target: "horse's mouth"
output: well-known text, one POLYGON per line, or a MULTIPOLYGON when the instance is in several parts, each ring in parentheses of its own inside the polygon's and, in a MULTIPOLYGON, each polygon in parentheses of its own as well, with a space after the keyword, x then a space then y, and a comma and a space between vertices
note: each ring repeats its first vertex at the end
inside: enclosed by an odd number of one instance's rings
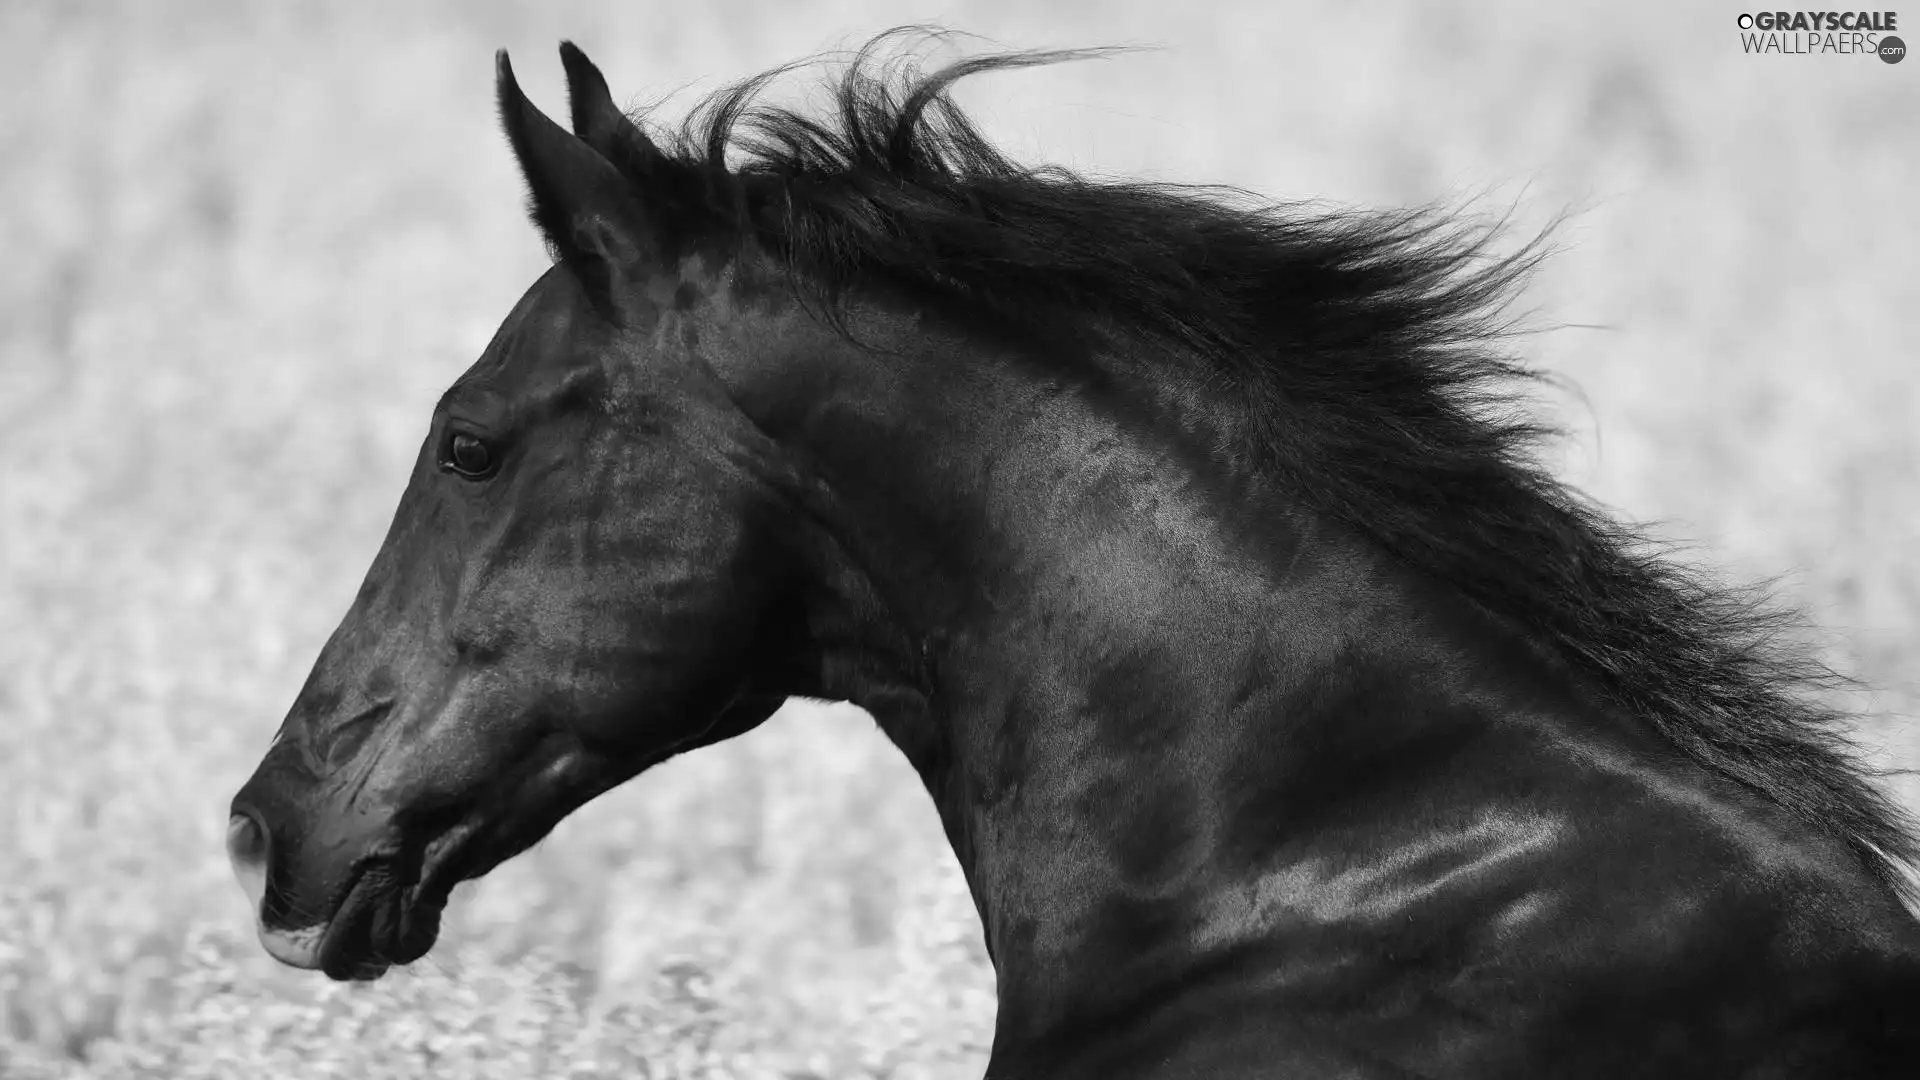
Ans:
MULTIPOLYGON (((261 921, 259 931, 265 951, 288 966, 319 971, 337 981, 370 981, 424 956, 437 943, 443 910, 456 883, 478 877, 543 837, 570 809, 585 800, 570 783, 587 776, 588 797, 611 786, 615 771, 569 773, 587 759, 557 754, 527 764, 521 771, 527 782, 509 785, 489 797, 431 811, 416 811, 373 851, 360 858, 337 888, 330 917, 299 929, 277 929, 261 921)), ((264 871, 242 881, 260 911, 268 888, 264 871)))
POLYGON ((432 842, 413 874, 403 874, 400 861, 389 857, 371 858, 359 869, 336 908, 317 946, 317 967, 330 978, 341 981, 366 981, 379 978, 395 965, 404 966, 421 958, 437 943, 442 915, 453 885, 464 878, 461 857, 474 830, 457 829, 432 842))
POLYGON ((438 912, 407 904, 408 889, 394 885, 388 863, 375 863, 362 870, 337 907, 321 939, 316 953, 320 971, 335 980, 371 980, 380 977, 394 964, 406 964, 424 955, 438 937, 438 912))

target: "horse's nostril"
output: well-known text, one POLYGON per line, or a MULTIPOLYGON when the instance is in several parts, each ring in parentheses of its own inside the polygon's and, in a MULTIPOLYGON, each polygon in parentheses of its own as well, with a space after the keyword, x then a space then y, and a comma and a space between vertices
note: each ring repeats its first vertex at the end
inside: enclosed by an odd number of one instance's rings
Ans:
POLYGON ((231 817, 226 839, 227 851, 234 870, 244 878, 256 874, 264 874, 269 856, 269 843, 266 831, 251 814, 236 814, 231 817))

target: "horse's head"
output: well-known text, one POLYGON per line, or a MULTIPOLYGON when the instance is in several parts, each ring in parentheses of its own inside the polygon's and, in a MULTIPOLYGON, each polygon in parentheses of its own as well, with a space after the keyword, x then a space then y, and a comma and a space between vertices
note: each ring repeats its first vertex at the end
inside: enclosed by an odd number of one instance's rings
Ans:
POLYGON ((386 539, 345 619, 325 646, 270 752, 234 799, 227 844, 268 952, 285 962, 342 977, 370 977, 426 953, 448 890, 529 846, 578 806, 667 756, 757 725, 782 702, 781 688, 752 680, 777 668, 793 641, 790 513, 776 459, 700 357, 724 348, 707 329, 714 270, 670 236, 670 223, 633 193, 651 144, 615 107, 597 70, 566 46, 576 134, 562 130, 524 100, 502 53, 498 88, 504 125, 531 188, 533 215, 560 259, 521 299, 478 362, 441 399, 386 539))

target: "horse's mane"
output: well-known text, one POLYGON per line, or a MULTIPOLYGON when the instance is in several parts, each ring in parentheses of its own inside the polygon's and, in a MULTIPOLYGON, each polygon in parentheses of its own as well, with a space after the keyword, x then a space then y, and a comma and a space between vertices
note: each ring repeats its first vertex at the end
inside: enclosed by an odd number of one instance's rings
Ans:
POLYGON ((1871 782, 1845 736, 1846 717, 1821 699, 1844 680, 1786 637, 1798 620, 1759 588, 1730 589, 1683 565, 1647 535, 1616 520, 1543 471, 1533 453, 1546 429, 1524 416, 1517 393, 1538 377, 1499 352, 1508 301, 1543 255, 1538 241, 1502 257, 1491 251, 1497 229, 1456 224, 1438 211, 1363 212, 1257 202, 1242 192, 1159 183, 1095 181, 1062 169, 1019 166, 987 142, 946 94, 966 75, 1098 55, 1099 51, 1001 54, 964 60, 928 73, 885 60, 899 31, 874 39, 834 83, 836 109, 822 117, 760 103, 762 91, 792 64, 715 93, 663 144, 704 206, 791 264, 797 281, 829 290, 879 278, 1044 328, 1075 320, 1120 326, 1171 343, 1167 364, 1229 387, 1246 403, 1237 466, 1274 476, 1315 507, 1523 630, 1706 768, 1735 780, 1850 845, 1873 874, 1904 894, 1916 844, 1906 814, 1871 782))

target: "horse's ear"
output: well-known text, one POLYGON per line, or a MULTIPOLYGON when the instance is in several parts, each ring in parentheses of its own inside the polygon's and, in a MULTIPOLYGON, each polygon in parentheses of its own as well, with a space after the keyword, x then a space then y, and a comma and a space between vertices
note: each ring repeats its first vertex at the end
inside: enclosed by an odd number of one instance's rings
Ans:
POLYGON ((603 312, 617 319, 634 299, 635 282, 650 271, 650 257, 658 257, 659 245, 629 181, 600 153, 550 120, 527 100, 516 82, 505 49, 496 54, 497 94, 502 123, 528 184, 530 215, 560 258, 584 284, 603 312))
POLYGON ((655 178, 666 165, 666 158, 636 124, 615 104, 604 75, 572 41, 562 41, 559 52, 567 75, 573 133, 611 162, 631 179, 643 182, 655 178))

